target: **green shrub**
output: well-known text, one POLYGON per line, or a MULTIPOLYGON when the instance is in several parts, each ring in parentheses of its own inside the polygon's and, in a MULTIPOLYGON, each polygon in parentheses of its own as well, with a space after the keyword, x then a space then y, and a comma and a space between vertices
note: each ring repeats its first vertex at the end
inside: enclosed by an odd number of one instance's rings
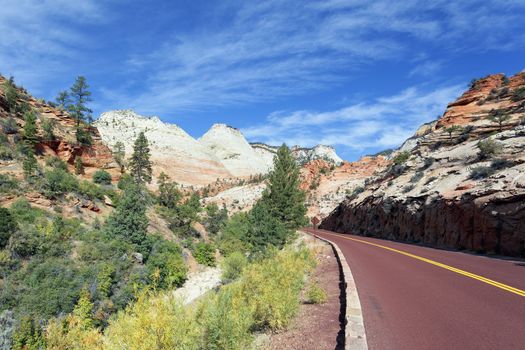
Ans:
POLYGON ((203 242, 198 242, 195 246, 193 253, 193 255, 197 262, 200 264, 208 266, 216 266, 215 255, 215 247, 211 244, 203 242))
POLYGON ((423 178, 424 174, 423 172, 419 171, 418 171, 411 177, 410 182, 412 183, 416 183, 420 181, 423 178))
POLYGON ((232 281, 237 279, 241 274, 243 270, 248 264, 248 260, 244 253, 240 252, 234 252, 225 258, 222 264, 223 271, 222 276, 222 282, 228 283, 232 281))
POLYGON ((476 180, 486 178, 494 174, 495 170, 490 167, 484 166, 479 166, 471 168, 470 173, 470 178, 476 180))
POLYGON ((107 171, 103 170, 99 170, 95 172, 93 176, 93 182, 97 184, 108 185, 110 185, 112 180, 111 176, 107 171))
POLYGON ((515 102, 517 102, 522 100, 525 99, 525 85, 514 90, 511 99, 515 102))
POLYGON ((297 313, 300 303, 299 295, 304 283, 305 272, 310 270, 315 264, 315 260, 309 251, 303 250, 298 252, 286 251, 279 253, 273 257, 251 265, 245 269, 237 287, 240 294, 253 311, 255 328, 260 329, 268 328, 272 330, 284 329, 297 313))
POLYGON ((3 160, 13 160, 15 157, 15 155, 12 149, 6 145, 0 145, 0 159, 3 160))
POLYGON ((148 258, 146 266, 150 277, 157 273, 158 281, 154 281, 162 288, 174 288, 182 286, 186 278, 187 271, 182 254, 181 248, 176 244, 159 237, 158 236, 153 244, 151 252, 148 258))
POLYGON ((201 331, 191 310, 186 308, 172 295, 155 295, 151 293, 143 293, 134 304, 119 314, 110 324, 105 333, 104 345, 106 350, 133 349, 175 349, 196 350, 201 349, 201 331))
POLYGON ((309 303, 317 304, 321 304, 325 303, 327 299, 327 295, 324 289, 316 282, 311 284, 307 292, 307 299, 309 303))
POLYGON ((15 191, 19 189, 19 183, 14 177, 4 174, 0 174, 0 192, 3 193, 9 193, 15 191))
POLYGON ((248 215, 244 213, 237 213, 232 215, 221 230, 218 239, 218 244, 220 252, 225 256, 227 256, 237 251, 246 252, 250 250, 250 247, 246 239, 250 228, 250 223, 248 215))
POLYGON ((485 140, 480 140, 477 145, 479 150, 478 154, 478 158, 482 160, 490 158, 500 153, 503 147, 502 147, 501 143, 498 142, 492 139, 489 138, 485 140))
POLYGON ((68 259, 50 259, 43 261, 35 261, 30 264, 23 274, 23 284, 32 287, 19 295, 18 302, 18 307, 20 312, 42 318, 50 318, 61 313, 65 314, 70 313, 73 309, 82 287, 82 277, 79 273, 78 269, 71 264, 68 259))
POLYGON ((86 180, 82 180, 79 184, 77 192, 91 200, 98 199, 103 199, 105 193, 103 189, 102 189, 97 185, 91 182, 86 180))
POLYGON ((8 81, 4 83, 3 88, 4 93, 6 100, 7 105, 9 112, 14 113, 16 112, 16 108, 18 103, 18 92, 15 87, 13 83, 12 83, 8 81))
POLYGON ((514 162, 506 159, 500 158, 498 159, 494 159, 491 163, 490 167, 494 170, 499 170, 511 167, 514 165, 514 162))
POLYGON ((410 153, 408 151, 404 151, 399 153, 393 158, 393 163, 396 165, 400 165, 405 163, 410 157, 410 153))
POLYGON ((79 185, 77 178, 62 169, 56 169, 56 168, 45 172, 44 195, 49 198, 56 198, 66 193, 74 191, 78 189, 79 185))
POLYGON ((403 193, 406 193, 412 191, 415 187, 415 185, 413 184, 409 184, 405 186, 404 186, 402 190, 403 193))
POLYGON ((436 160, 432 157, 428 157, 424 159, 423 169, 426 169, 433 165, 433 164, 435 161, 436 160))
POLYGON ((54 120, 46 119, 42 119, 42 123, 41 124, 43 131, 43 137, 45 141, 52 141, 56 138, 54 134, 55 122, 54 120))
POLYGON ((19 128, 14 118, 10 117, 9 117, 2 122, 2 128, 5 134, 14 134, 18 133, 19 128))
POLYGON ((250 330, 253 323, 253 317, 252 312, 249 307, 245 302, 239 302, 238 288, 226 286, 220 292, 209 297, 201 306, 200 311, 197 315, 197 321, 203 329, 203 339, 202 348, 212 350, 220 350, 224 349, 239 350, 249 349, 253 339, 250 330))
POLYGON ((41 326, 31 317, 26 316, 21 319, 19 327, 16 330, 13 335, 13 341, 12 350, 39 350, 45 348, 45 341, 41 326))
POLYGON ((57 169, 60 169, 66 172, 68 172, 68 168, 66 162, 65 162, 58 157, 54 156, 46 158, 45 162, 47 166, 57 169))
POLYGON ((44 215, 44 211, 32 207, 26 198, 20 198, 13 203, 10 208, 10 212, 15 218, 17 222, 22 223, 34 223, 36 219, 44 215))
POLYGON ((352 192, 352 196, 356 196, 365 191, 364 187, 362 186, 357 186, 352 192))

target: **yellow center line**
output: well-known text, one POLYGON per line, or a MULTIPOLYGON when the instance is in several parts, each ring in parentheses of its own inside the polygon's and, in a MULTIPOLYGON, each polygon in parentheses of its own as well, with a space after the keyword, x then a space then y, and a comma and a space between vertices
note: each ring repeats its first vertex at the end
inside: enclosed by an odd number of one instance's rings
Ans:
POLYGON ((404 255, 427 263, 452 271, 461 275, 469 277, 488 284, 507 291, 516 294, 520 296, 525 297, 525 291, 502 283, 489 279, 485 277, 456 268, 436 261, 403 251, 386 246, 370 242, 363 240, 332 233, 324 232, 324 233, 338 237, 370 245, 384 249, 404 255))

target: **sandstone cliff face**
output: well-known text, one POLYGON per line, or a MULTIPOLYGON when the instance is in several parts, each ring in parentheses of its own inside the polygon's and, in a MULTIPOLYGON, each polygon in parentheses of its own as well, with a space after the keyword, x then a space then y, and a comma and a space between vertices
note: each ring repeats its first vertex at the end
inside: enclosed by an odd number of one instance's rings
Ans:
POLYGON ((403 147, 402 151, 409 152, 407 160, 368 178, 363 192, 351 196, 341 203, 322 223, 321 227, 332 230, 424 244, 434 246, 513 256, 525 256, 525 127, 521 118, 525 117, 525 94, 520 93, 525 87, 525 78, 521 73, 508 79, 501 75, 494 75, 480 80, 456 101, 450 104, 442 117, 427 130, 414 136, 403 147), (478 141, 489 139, 496 143, 499 150, 492 156, 481 158, 478 141), (510 115, 499 133, 499 126, 487 118, 492 109, 510 115), (451 125, 464 125, 464 130, 449 134, 444 130, 451 125))
POLYGON ((336 166, 332 163, 322 159, 313 160, 305 164, 301 169, 301 175, 302 179, 301 188, 307 192, 307 202, 308 210, 307 214, 310 218, 316 216, 322 218, 326 217, 334 208, 350 194, 364 185, 365 180, 376 172, 380 171, 385 168, 390 162, 386 157, 382 156, 372 157, 368 155, 355 162, 343 162, 340 166, 336 166))
MULTIPOLYGON (((52 156, 58 157, 67 163, 71 171, 73 171, 75 158, 79 157, 82 161, 85 173, 81 175, 90 178, 94 172, 100 169, 105 169, 110 172, 114 180, 117 181, 120 175, 120 170, 115 162, 110 149, 103 143, 97 130, 94 126, 89 129, 94 143, 90 147, 81 146, 76 143, 76 124, 74 119, 70 117, 68 113, 60 109, 52 107, 41 100, 37 100, 22 89, 18 89, 19 103, 26 103, 37 112, 37 130, 39 137, 43 136, 42 124, 44 120, 53 121, 55 126, 53 132, 55 136, 55 140, 49 141, 41 141, 36 145, 38 162, 43 163, 45 157, 52 156)), ((3 86, 6 81, 4 77, 0 76, 0 118, 3 125, 9 115, 3 86)), ((22 171, 20 166, 16 166, 17 161, 14 159, 12 166, 1 170, 9 171, 15 175, 21 176, 22 171)), ((24 124, 23 115, 19 112, 14 119, 20 130, 24 124)), ((19 131, 10 136, 14 139, 20 139, 19 131)))

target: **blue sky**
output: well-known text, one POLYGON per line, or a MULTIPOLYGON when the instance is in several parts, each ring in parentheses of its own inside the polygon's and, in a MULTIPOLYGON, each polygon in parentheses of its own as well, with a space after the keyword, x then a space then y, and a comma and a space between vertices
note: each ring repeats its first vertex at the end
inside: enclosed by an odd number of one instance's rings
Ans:
POLYGON ((513 74, 525 69, 525 0, 477 1, 473 0, 451 1, 370 1, 348 0, 300 1, 279 0, 259 1, 223 1, 45 0, 0 0, 0 72, 6 76, 14 75, 17 82, 38 97, 53 99, 59 91, 69 87, 77 75, 86 75, 95 99, 91 106, 97 116, 106 110, 131 108, 144 115, 157 115, 165 121, 178 124, 195 137, 201 136, 214 122, 222 122, 240 128, 249 140, 278 144, 282 142, 311 146, 318 143, 334 145, 342 157, 349 160, 398 145, 413 133, 420 124, 434 119, 444 111, 446 104, 458 96, 472 79, 492 73, 513 74))

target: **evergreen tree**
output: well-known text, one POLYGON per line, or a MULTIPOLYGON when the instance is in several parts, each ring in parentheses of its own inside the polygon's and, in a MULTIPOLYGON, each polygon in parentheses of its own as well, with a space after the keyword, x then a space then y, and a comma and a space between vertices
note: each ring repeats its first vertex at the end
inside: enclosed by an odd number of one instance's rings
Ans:
POLYGON ((246 239, 253 251, 262 251, 268 246, 274 246, 280 248, 285 244, 287 239, 291 233, 291 231, 287 229, 284 223, 280 221, 278 217, 274 215, 268 202, 264 201, 259 201, 252 209, 249 216, 250 224, 246 239))
POLYGON ((13 233, 17 230, 18 226, 16 221, 8 209, 4 208, 0 208, 0 249, 3 249, 7 244, 9 239, 13 233))
POLYGON ((29 180, 30 179, 35 175, 38 169, 38 163, 36 158, 34 154, 34 150, 26 146, 24 152, 25 153, 25 157, 22 164, 25 177, 29 180))
POLYGON ((71 101, 70 97, 67 91, 60 91, 58 95, 55 100, 59 108, 64 109, 68 109, 70 105, 71 101))
POLYGON ((36 117, 34 111, 30 111, 24 114, 24 119, 25 123, 23 129, 23 138, 26 145, 33 150, 38 142, 36 122, 36 117))
POLYGON ((113 155, 117 163, 120 166, 122 174, 124 172, 125 164, 125 147, 123 143, 124 142, 119 141, 114 145, 113 154, 113 155))
MULTIPOLYGON (((71 97, 69 102, 67 95, 63 96, 64 99, 62 101, 65 103, 70 102, 67 106, 71 116, 75 118, 77 124, 77 128, 79 128, 81 123, 87 121, 90 123, 92 120, 92 110, 87 107, 87 103, 92 101, 91 97, 91 93, 88 89, 89 87, 84 76, 78 76, 73 86, 71 87, 69 96, 71 97)), ((58 96, 61 97, 61 96, 63 92, 58 96)), ((58 103, 58 97, 57 100, 58 103)))
POLYGON ((76 156, 74 161, 75 171, 76 174, 79 175, 84 173, 84 169, 82 160, 80 156, 76 156))
POLYGON ((169 181, 169 176, 163 172, 159 175, 158 182, 159 186, 159 190, 158 203, 163 206, 170 209, 175 209, 179 203, 182 197, 182 193, 179 190, 176 182, 169 181))
POLYGON ((263 194, 262 201, 268 206, 267 208, 273 216, 283 223, 286 228, 292 230, 306 224, 306 208, 304 204, 306 196, 305 192, 299 189, 300 179, 299 168, 288 147, 283 144, 278 150, 274 160, 274 167, 272 171, 269 175, 269 183, 267 188, 263 194))
POLYGON ((126 187, 123 197, 120 201, 116 209, 108 219, 107 229, 108 233, 115 235, 122 236, 136 247, 138 251, 144 254, 149 252, 148 246, 149 244, 146 234, 148 225, 148 219, 146 215, 146 204, 140 189, 137 185, 130 185, 126 187))
MULTIPOLYGON (((85 77, 79 76, 72 87, 71 87, 69 96, 70 100, 67 108, 70 114, 76 121, 76 132, 77 142, 82 145, 90 145, 92 141, 89 129, 87 129, 80 123, 85 122, 92 123, 92 110, 87 107, 87 103, 92 101, 91 97, 91 93, 85 77)), ((63 102, 67 104, 67 96, 64 96, 63 102)))
POLYGON ((130 165, 131 174, 137 184, 141 185, 145 182, 150 183, 152 178, 152 166, 150 160, 150 153, 149 144, 147 139, 144 134, 144 132, 141 132, 135 141, 133 149, 133 153, 131 157, 129 167, 130 165))

